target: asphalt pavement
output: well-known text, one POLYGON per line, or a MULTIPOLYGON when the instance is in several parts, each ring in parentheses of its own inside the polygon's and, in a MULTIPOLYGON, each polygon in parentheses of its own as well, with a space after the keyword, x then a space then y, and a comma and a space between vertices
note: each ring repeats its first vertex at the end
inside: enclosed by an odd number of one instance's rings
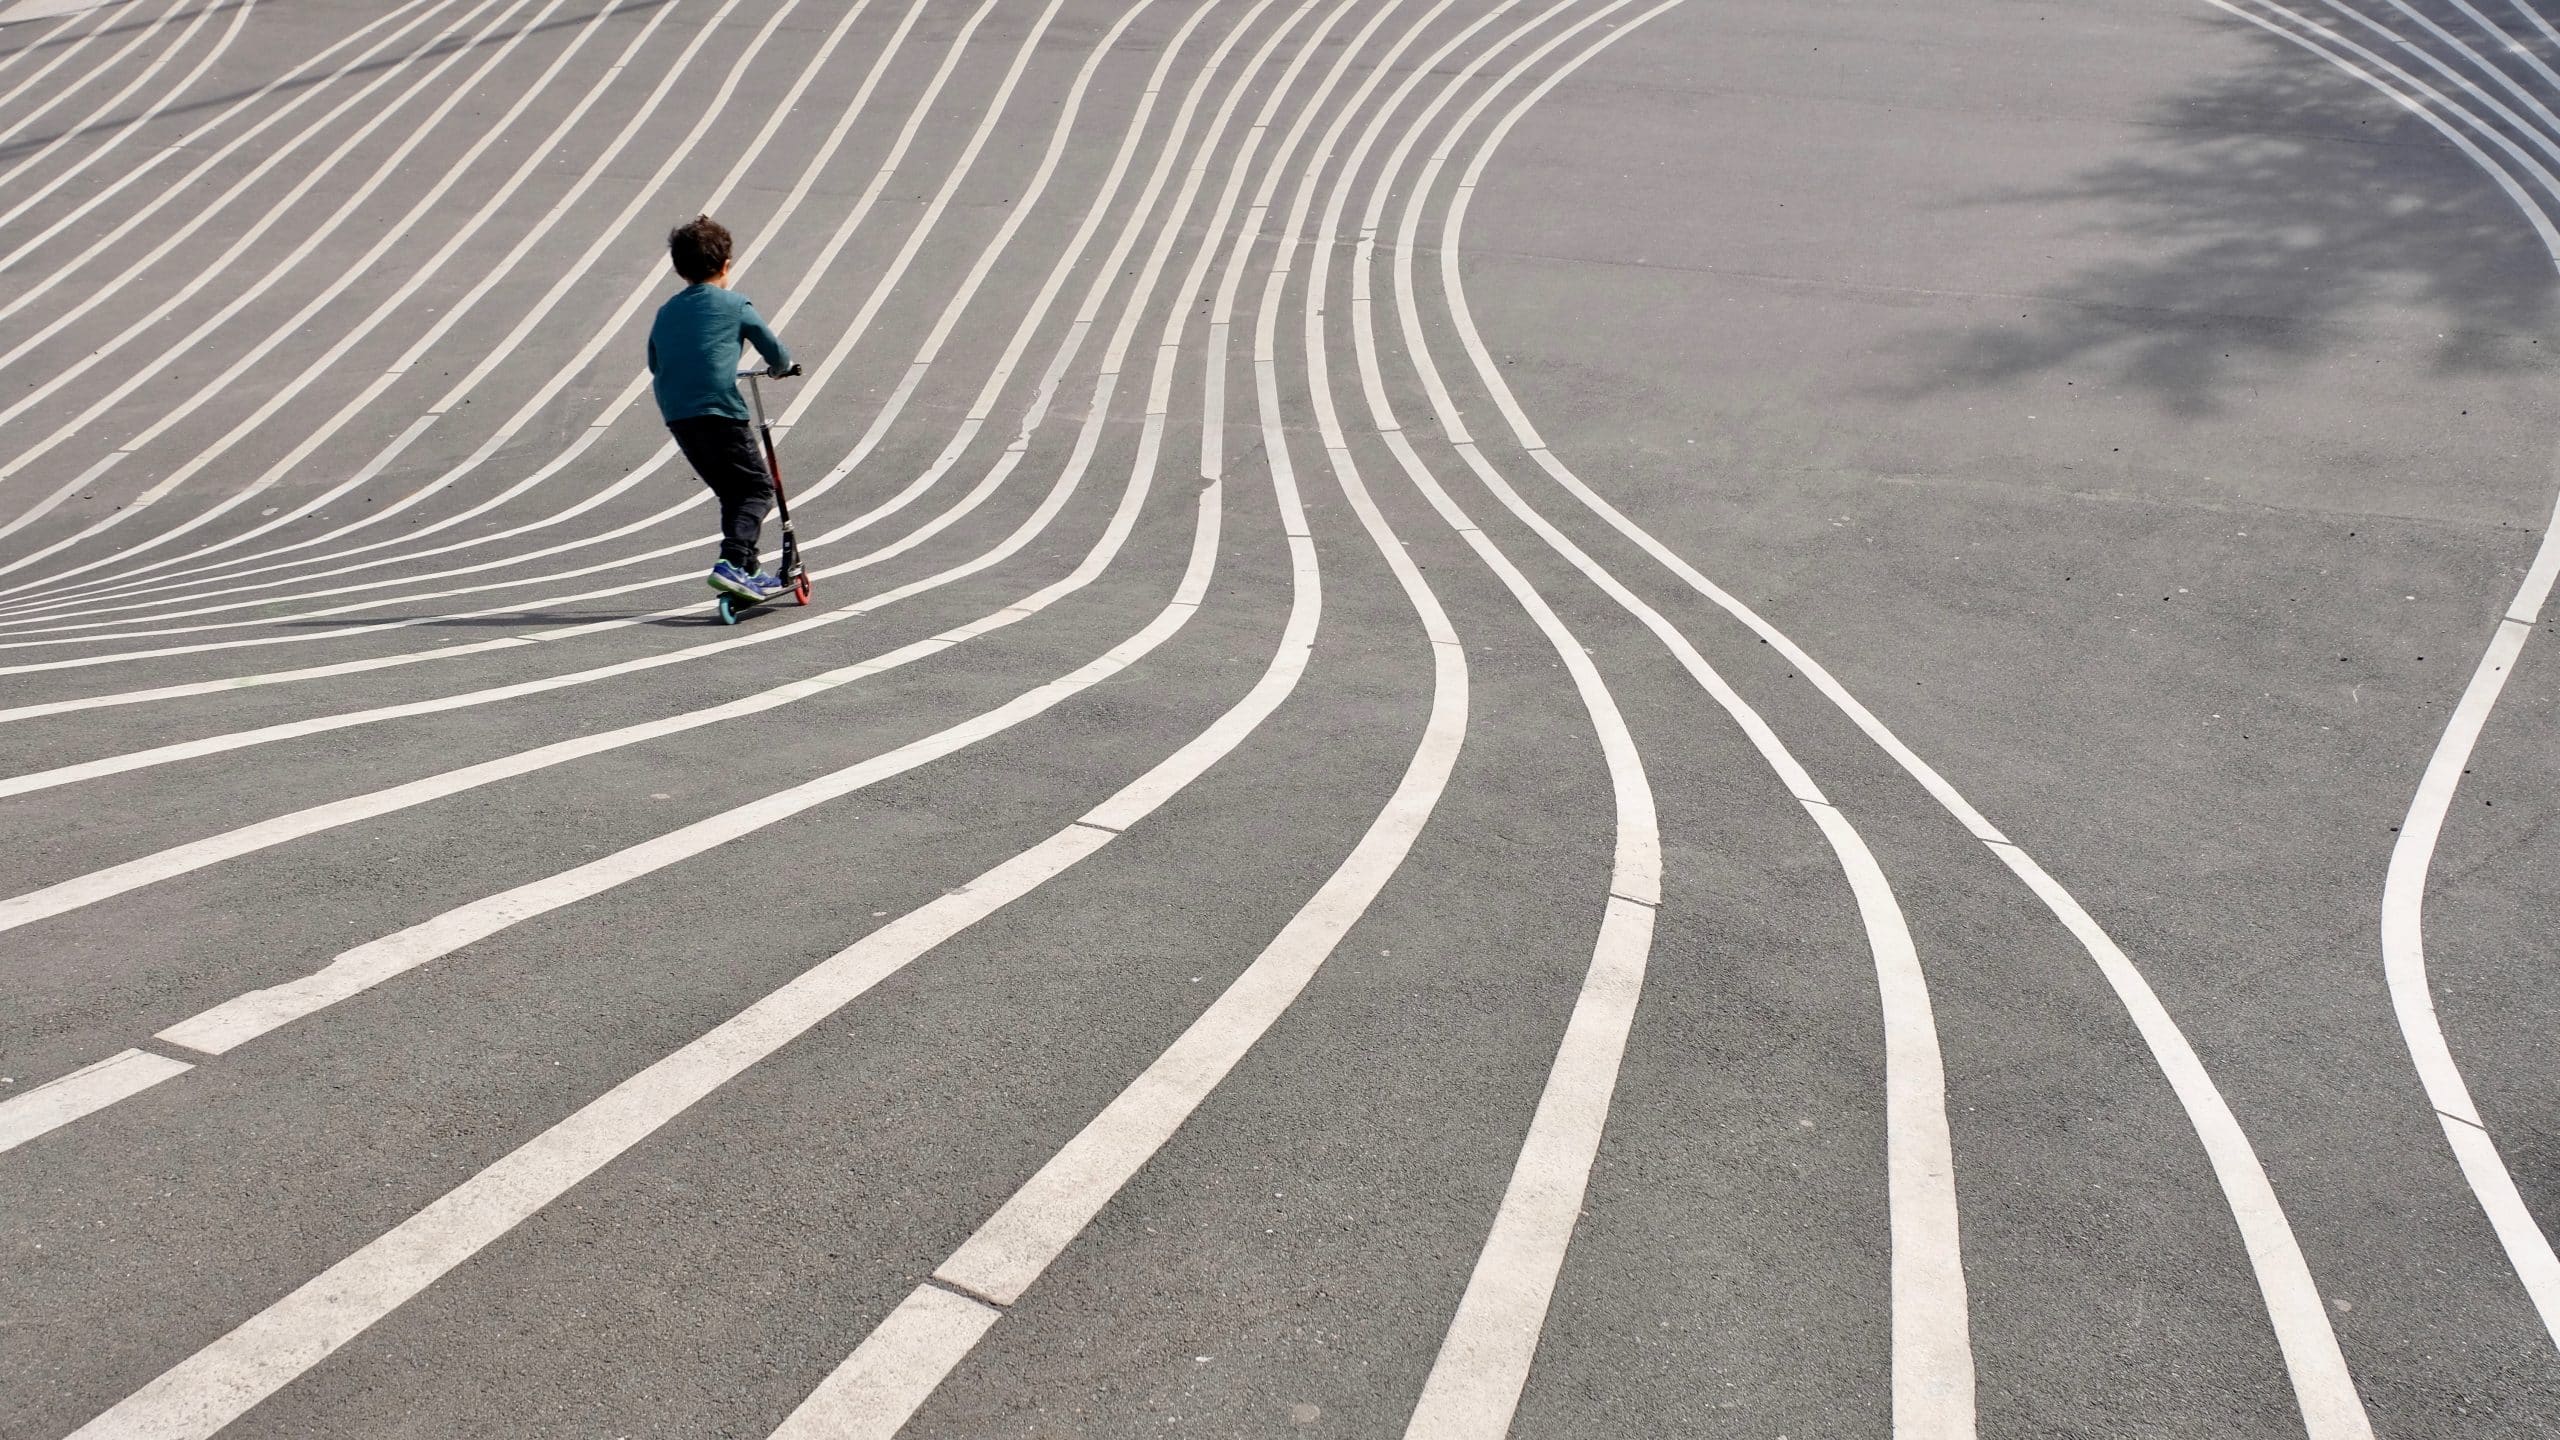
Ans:
POLYGON ((0 1437, 1852 1437, 2506 1437, 2560 1434, 2560 993, 2550 983, 2560 729, 2548 532, 2560 490, 2560 20, 2520 0, 1939 0, 128 0, 0 9, 0 1437), (716 516, 659 425, 640 357, 671 225, 707 210, 740 236, 737 277, 808 368, 764 388, 814 592, 724 624, 704 586, 716 516))

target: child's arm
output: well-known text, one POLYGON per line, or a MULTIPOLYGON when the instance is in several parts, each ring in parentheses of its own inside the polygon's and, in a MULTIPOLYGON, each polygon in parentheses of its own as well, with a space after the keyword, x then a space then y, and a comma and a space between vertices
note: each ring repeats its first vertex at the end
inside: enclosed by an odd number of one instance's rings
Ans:
POLYGON ((751 343, 765 361, 768 375, 779 377, 792 368, 790 356, 778 336, 764 320, 752 304, 740 299, 740 332, 743 339, 751 343))

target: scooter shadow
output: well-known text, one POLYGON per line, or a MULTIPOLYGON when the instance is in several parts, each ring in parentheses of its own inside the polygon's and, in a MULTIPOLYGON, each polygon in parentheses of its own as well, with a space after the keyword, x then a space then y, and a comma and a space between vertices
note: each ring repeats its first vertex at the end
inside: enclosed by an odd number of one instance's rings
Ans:
POLYGON ((689 628, 723 624, 715 609, 706 606, 703 612, 669 615, 652 612, 618 615, 589 612, 559 613, 521 612, 499 615, 456 617, 422 617, 374 616, 338 619, 290 619, 277 622, 279 628, 328 630, 369 628, 389 623, 416 629, 526 629, 615 622, 665 628, 689 628))

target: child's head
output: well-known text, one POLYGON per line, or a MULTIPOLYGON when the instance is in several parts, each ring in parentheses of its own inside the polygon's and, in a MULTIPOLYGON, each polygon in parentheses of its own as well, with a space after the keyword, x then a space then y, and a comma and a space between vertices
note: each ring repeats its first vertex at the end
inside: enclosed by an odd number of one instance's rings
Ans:
POLYGON ((667 238, 671 259, 677 273, 689 283, 700 284, 715 280, 729 268, 733 252, 733 240, 726 228, 706 215, 698 215, 695 219, 672 230, 667 238))

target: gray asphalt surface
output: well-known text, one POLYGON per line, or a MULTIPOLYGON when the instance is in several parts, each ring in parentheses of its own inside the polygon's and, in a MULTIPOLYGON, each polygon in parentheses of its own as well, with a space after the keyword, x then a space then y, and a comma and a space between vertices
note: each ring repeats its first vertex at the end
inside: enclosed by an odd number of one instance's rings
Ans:
POLYGON ((535 1436, 2512 1437, 2560 1432, 2560 1074, 2551 936, 2560 692, 2533 567, 2560 481, 2559 229, 2560 37, 2529 5, 2426 0, 2145 4, 1256 0, 138 0, 0 25, 0 1229, 0 1436, 535 1436), (742 238, 741 280, 813 372, 771 388, 816 593, 722 627, 701 585, 713 512, 632 384, 669 226, 711 205, 742 238), (954 1253, 1024 1214, 1056 1221, 1019 1294, 994 1294, 954 1253), (180 1025, 321 973, 354 983, 222 1042, 180 1025), (2422 972, 2383 921, 2394 852, 2425 871, 2422 972), (2432 845, 2411 798, 2442 755, 2458 777, 2432 845), (1058 1175, 1099 1175, 1083 1208, 1022 1200, 1058 1175), (2473 153, 2395 102, 2421 84, 2473 153), (920 1305, 984 1327, 915 1339, 920 1305), (1096 810, 1148 775, 1149 810, 1096 810))

